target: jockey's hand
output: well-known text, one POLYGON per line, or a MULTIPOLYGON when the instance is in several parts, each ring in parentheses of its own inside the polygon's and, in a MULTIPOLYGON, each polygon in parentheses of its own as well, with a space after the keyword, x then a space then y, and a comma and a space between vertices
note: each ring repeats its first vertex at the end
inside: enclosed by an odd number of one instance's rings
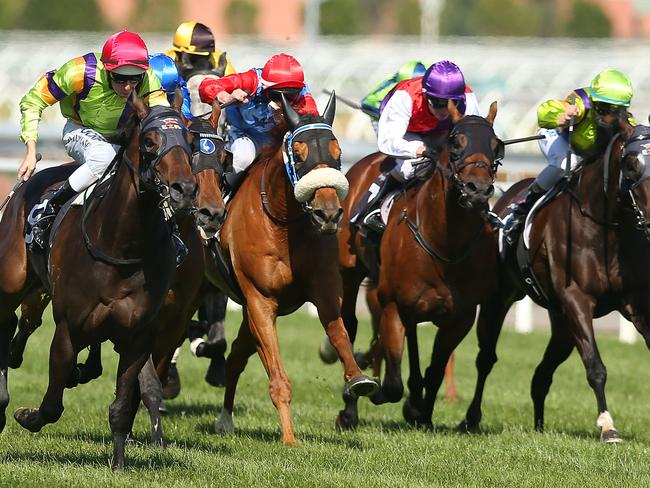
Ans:
POLYGON ((562 126, 568 123, 570 117, 578 115, 579 111, 579 107, 576 105, 566 105, 565 112, 558 117, 558 125, 562 126))
POLYGON ((426 158, 435 161, 437 160, 439 155, 437 150, 434 148, 425 146, 421 146, 421 147, 420 149, 419 147, 417 152, 418 156, 426 158))
POLYGON ((26 153, 23 159, 20 164, 18 172, 18 179, 22 179, 24 181, 28 180, 31 177, 35 170, 37 161, 36 154, 36 141, 28 141, 26 145, 26 153))
POLYGON ((217 98, 221 104, 228 103, 228 102, 237 101, 241 103, 246 103, 249 101, 247 92, 243 90, 239 89, 235 89, 232 93, 230 93, 223 91, 217 94, 217 98))

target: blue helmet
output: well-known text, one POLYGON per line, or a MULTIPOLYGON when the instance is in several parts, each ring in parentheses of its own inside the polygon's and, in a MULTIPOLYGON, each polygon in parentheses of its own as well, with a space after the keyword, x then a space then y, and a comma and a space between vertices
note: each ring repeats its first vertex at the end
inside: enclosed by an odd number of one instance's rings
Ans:
POLYGON ((182 79, 179 73, 176 65, 173 59, 163 53, 160 53, 149 56, 149 63, 153 72, 158 79, 164 91, 172 94, 181 83, 182 79))

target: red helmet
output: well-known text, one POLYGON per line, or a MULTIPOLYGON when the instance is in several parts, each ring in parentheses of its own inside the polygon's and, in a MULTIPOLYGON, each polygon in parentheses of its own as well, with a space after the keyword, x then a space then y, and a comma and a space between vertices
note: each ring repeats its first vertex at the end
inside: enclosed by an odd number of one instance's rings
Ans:
POLYGON ((143 40, 138 34, 124 30, 110 36, 103 46, 101 59, 107 71, 113 71, 119 74, 131 75, 135 74, 139 74, 147 70, 149 66, 148 57, 148 50, 143 40))
POLYGON ((272 88, 283 88, 287 87, 302 88, 305 86, 304 79, 304 73, 301 65, 295 58, 287 54, 281 53, 273 56, 267 61, 262 70, 261 79, 262 85, 264 89, 272 88))

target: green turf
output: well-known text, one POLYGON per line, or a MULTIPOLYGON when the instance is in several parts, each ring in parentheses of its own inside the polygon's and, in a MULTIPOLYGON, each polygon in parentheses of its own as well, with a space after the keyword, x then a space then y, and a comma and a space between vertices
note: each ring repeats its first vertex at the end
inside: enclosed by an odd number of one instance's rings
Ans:
MULTIPOLYGON (((185 345, 179 364, 183 387, 180 398, 168 403, 170 414, 164 420, 165 437, 173 446, 161 450, 146 445, 149 430, 148 417, 141 411, 136 419, 135 441, 127 446, 125 472, 115 475, 108 469, 111 445, 107 414, 114 390, 115 354, 108 345, 104 349, 105 376, 94 382, 66 392, 66 409, 60 421, 35 435, 21 428, 10 416, 18 406, 38 406, 47 383, 47 350, 53 330, 50 320, 31 339, 22 369, 9 372, 10 400, 8 425, 0 437, 0 486, 14 486, 296 486, 650 486, 650 464, 645 464, 650 452, 650 394, 643 381, 650 368, 650 356, 643 345, 623 345, 608 337, 600 338, 601 351, 608 369, 608 401, 617 426, 627 441, 621 445, 602 445, 597 439, 595 399, 586 382, 584 370, 575 352, 559 370, 547 401, 547 433, 539 434, 532 430, 532 408, 528 393, 530 378, 546 344, 547 334, 539 332, 524 336, 505 330, 499 348, 500 358, 489 381, 485 397, 482 434, 457 434, 453 428, 462 418, 474 388, 476 341, 473 332, 457 352, 456 372, 460 399, 456 404, 440 400, 434 413, 434 432, 412 430, 402 420, 400 404, 375 407, 365 400, 360 403, 361 425, 357 431, 340 434, 334 429, 334 419, 341 405, 342 367, 322 365, 316 353, 323 332, 318 323, 305 314, 297 313, 279 323, 280 340, 285 367, 293 383, 293 413, 299 448, 286 448, 280 444, 278 416, 268 395, 266 375, 257 356, 252 359, 239 384, 235 413, 235 435, 223 437, 213 433, 214 420, 220 410, 223 393, 202 381, 207 362, 192 357, 185 345)), ((435 328, 420 327, 422 362, 427 362, 435 328)), ((231 340, 236 332, 238 314, 230 314, 228 335, 231 340)), ((368 323, 362 322, 360 344, 367 344, 368 323)))

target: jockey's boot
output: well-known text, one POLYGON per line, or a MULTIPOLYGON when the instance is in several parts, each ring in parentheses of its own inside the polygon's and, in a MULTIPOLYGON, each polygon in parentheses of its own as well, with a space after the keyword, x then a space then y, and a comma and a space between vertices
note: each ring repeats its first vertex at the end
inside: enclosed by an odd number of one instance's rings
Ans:
POLYGON ((524 200, 521 202, 514 205, 513 211, 504 231, 505 238, 508 244, 513 245, 516 241, 528 214, 537 200, 543 196, 546 192, 534 181, 530 186, 524 200))
POLYGON ((37 248, 43 250, 47 248, 50 230, 52 224, 60 208, 71 198, 77 193, 66 180, 63 184, 46 192, 42 197, 39 203, 34 206, 28 215, 27 224, 31 227, 29 231, 25 236, 25 241, 31 249, 37 248))
POLYGON ((231 171, 224 174, 224 186, 223 184, 224 192, 224 200, 228 200, 232 198, 246 175, 246 171, 234 172, 236 171, 231 171))
POLYGON ((353 212, 353 216, 350 218, 350 222, 360 227, 360 226, 379 233, 383 232, 385 226, 381 218, 380 206, 385 196, 399 185, 399 181, 397 180, 389 173, 382 173, 370 186, 368 190, 362 197, 353 212))

